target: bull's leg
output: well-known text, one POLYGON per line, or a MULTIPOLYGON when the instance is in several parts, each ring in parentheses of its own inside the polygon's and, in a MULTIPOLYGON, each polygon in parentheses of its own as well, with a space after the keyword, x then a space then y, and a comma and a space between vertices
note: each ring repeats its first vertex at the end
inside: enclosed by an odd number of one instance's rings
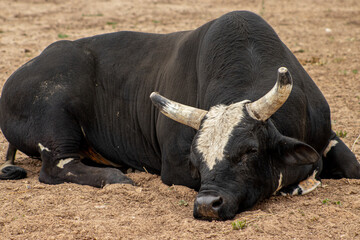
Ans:
POLYGON ((323 178, 333 178, 337 179, 342 178, 355 178, 360 179, 360 165, 355 156, 351 151, 335 133, 333 133, 332 138, 323 153, 323 170, 321 176, 323 178))
POLYGON ((311 192, 321 185, 321 182, 318 180, 316 178, 317 171, 314 171, 313 174, 306 179, 297 184, 285 187, 280 190, 279 193, 280 194, 284 196, 287 195, 303 195, 311 192))
POLYGON ((8 149, 7 151, 5 163, 1 165, 0 170, 1 171, 0 175, 0 179, 3 180, 12 180, 25 178, 27 174, 25 170, 19 166, 15 166, 14 162, 17 149, 13 145, 9 143, 8 149))
MULTIPOLYGON (((40 172, 39 180, 44 183, 51 184, 58 184, 68 182, 97 187, 102 187, 107 184, 118 183, 122 183, 133 184, 132 180, 125 176, 119 169, 102 167, 89 166, 81 162, 80 157, 82 144, 85 140, 85 136, 78 122, 71 114, 67 114, 67 112, 59 111, 57 107, 54 111, 48 110, 49 115, 44 116, 43 119, 48 120, 41 125, 41 129, 44 131, 39 142, 36 143, 38 151, 40 154, 42 162, 42 166, 40 172)), ((35 133, 32 134, 36 137, 35 133)))
POLYGON ((119 170, 115 168, 105 168, 88 166, 82 163, 78 154, 69 154, 65 157, 55 157, 55 154, 48 148, 39 144, 41 149, 41 158, 43 162, 39 178, 40 181, 49 184, 58 184, 66 182, 70 182, 84 185, 88 185, 96 187, 102 187, 107 184, 118 183, 122 183, 133 184, 132 180, 127 177, 119 170))

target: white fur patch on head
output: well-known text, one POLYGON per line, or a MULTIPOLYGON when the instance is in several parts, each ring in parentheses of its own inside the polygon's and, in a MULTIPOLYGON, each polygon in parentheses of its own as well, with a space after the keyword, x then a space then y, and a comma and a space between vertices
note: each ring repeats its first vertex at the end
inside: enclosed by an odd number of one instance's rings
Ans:
POLYGON ((243 112, 245 103, 250 102, 247 100, 241 102, 235 103, 228 106, 222 105, 218 105, 211 108, 207 114, 205 119, 199 132, 196 148, 203 155, 205 163, 211 171, 216 163, 224 158, 224 150, 227 143, 235 126, 236 126, 242 121, 244 113, 243 112))
POLYGON ((59 160, 58 165, 57 163, 57 167, 62 169, 65 167, 63 166, 69 163, 73 160, 75 159, 73 158, 67 158, 65 159, 59 160))
POLYGON ((325 158, 327 154, 331 149, 331 148, 337 145, 338 143, 338 141, 336 140, 331 140, 326 148, 323 153, 323 155, 325 158))

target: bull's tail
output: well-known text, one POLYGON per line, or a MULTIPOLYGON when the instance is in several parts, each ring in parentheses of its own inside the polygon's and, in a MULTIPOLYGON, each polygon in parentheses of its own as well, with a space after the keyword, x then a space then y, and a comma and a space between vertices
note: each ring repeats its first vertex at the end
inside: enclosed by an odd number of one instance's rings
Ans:
POLYGON ((0 180, 14 180, 26 178, 27 174, 26 170, 18 166, 12 165, 8 166, 7 166, 1 169, 0 178, 0 180))
POLYGON ((14 163, 15 156, 17 149, 12 145, 10 143, 7 151, 6 160, 4 164, 0 167, 0 180, 13 180, 26 178, 27 175, 26 170, 18 166, 15 166, 14 163))

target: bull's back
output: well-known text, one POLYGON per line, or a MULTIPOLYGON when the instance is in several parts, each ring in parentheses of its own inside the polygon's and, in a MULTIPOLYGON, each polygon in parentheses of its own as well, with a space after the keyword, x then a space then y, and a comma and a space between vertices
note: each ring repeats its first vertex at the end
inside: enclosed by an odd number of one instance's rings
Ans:
POLYGON ((320 151, 326 143, 330 133, 330 114, 329 107, 322 93, 292 53, 281 40, 272 27, 266 21, 256 14, 245 11, 228 13, 215 21, 204 38, 201 48, 199 74, 201 78, 199 79, 201 87, 199 91, 201 106, 206 109, 217 104, 229 104, 247 99, 254 101, 265 95, 275 84, 277 77, 277 69, 284 66, 289 69, 294 81, 294 87, 287 101, 271 118, 282 134, 305 141, 320 151), (319 135, 323 142, 318 141, 319 135))
POLYGON ((164 127, 164 123, 174 124, 171 120, 164 118, 153 106, 149 98, 151 92, 158 91, 171 98, 190 105, 196 105, 196 54, 201 30, 182 32, 167 34, 152 34, 133 32, 121 32, 96 36, 78 40, 77 43, 91 52, 95 60, 95 69, 96 75, 94 79, 95 88, 93 114, 95 120, 83 125, 87 138, 98 152, 111 161, 141 169, 145 167, 148 171, 159 172, 161 168, 161 149, 162 141, 167 141, 172 133, 168 132, 168 128, 164 127))
MULTIPOLYGON (((194 74, 189 78, 186 74, 189 65, 196 66, 196 57, 190 56, 196 54, 196 46, 192 44, 197 42, 197 33, 187 32, 182 32, 165 35, 129 32, 119 32, 86 38, 75 41, 60 41, 50 45, 37 57, 25 64, 10 76, 3 88, 2 96, 0 102, 0 125, 8 141, 22 151, 32 156, 38 156, 38 143, 48 141, 56 132, 49 132, 51 121, 61 125, 62 118, 58 116, 63 112, 72 117, 77 126, 69 126, 69 121, 61 126, 65 128, 76 128, 83 133, 85 140, 95 151, 114 163, 123 163, 139 168, 144 166, 155 171, 160 170, 160 151, 156 127, 157 123, 157 117, 149 99, 151 91, 159 91, 181 101, 182 94, 172 89, 195 87, 196 83, 194 74)), ((185 102, 189 103, 190 98, 186 97, 185 102)))

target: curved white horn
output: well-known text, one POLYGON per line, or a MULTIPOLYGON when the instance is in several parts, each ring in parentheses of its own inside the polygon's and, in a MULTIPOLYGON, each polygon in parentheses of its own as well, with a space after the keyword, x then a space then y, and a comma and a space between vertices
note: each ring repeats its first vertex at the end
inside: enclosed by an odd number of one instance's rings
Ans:
POLYGON ((196 108, 178 103, 174 101, 168 99, 162 96, 156 92, 151 92, 150 98, 152 102, 163 114, 172 119, 178 122, 186 125, 198 130, 200 127, 201 121, 207 113, 207 111, 196 108))
POLYGON ((253 119, 264 121, 271 117, 287 100, 291 92, 293 85, 292 78, 288 69, 284 67, 280 67, 278 70, 278 74, 277 81, 274 87, 265 95, 256 101, 248 104, 247 109, 251 117, 255 118, 253 119))

